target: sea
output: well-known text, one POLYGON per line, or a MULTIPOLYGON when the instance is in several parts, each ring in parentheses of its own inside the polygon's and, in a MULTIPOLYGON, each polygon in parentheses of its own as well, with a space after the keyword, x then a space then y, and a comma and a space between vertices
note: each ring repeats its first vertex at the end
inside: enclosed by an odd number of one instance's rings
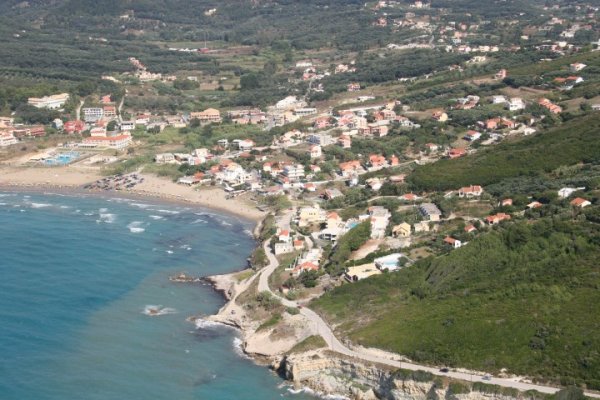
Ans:
POLYGON ((262 400, 287 398, 302 400, 315 398, 310 393, 294 393, 284 381, 266 368, 256 365, 241 352, 239 334, 231 328, 201 320, 197 323, 188 322, 187 317, 213 315, 224 303, 222 296, 205 283, 170 283, 169 276, 183 272, 193 276, 220 274, 242 269, 254 245, 249 222, 203 209, 136 199, 53 193, 19 193, 0 191, 0 400, 62 400, 209 399, 262 400))

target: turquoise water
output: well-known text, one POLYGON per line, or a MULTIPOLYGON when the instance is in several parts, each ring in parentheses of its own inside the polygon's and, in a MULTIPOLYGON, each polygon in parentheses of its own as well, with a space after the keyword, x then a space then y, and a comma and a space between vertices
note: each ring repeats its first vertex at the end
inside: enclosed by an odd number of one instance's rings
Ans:
POLYGON ((67 152, 58 154, 51 158, 44 160, 44 164, 52 166, 61 165, 66 165, 78 159, 80 155, 78 152, 67 152))
POLYGON ((195 276, 228 272, 242 267, 254 244, 249 231, 252 227, 243 221, 194 209, 134 200, 42 194, 0 193, 0 396, 2 400, 133 399, 307 399, 306 395, 292 395, 283 384, 282 380, 266 369, 256 366, 236 349, 236 331, 220 326, 198 326, 186 321, 187 316, 213 314, 224 301, 210 286, 199 284, 175 284, 168 281, 168 276, 183 271, 195 276), (150 316, 143 313, 148 305, 167 307, 172 312, 159 316, 150 316))

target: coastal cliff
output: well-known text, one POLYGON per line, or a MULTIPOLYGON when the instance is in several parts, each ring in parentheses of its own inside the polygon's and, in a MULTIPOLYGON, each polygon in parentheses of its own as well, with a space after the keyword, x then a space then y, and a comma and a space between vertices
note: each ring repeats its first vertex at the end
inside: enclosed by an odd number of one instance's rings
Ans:
MULTIPOLYGON (((324 396, 329 395, 351 399, 364 400, 384 399, 389 400, 440 400, 482 400, 487 399, 510 400, 529 398, 516 390, 500 387, 479 382, 474 383, 458 381, 435 376, 428 372, 397 369, 384 365, 357 360, 328 350, 307 328, 307 322, 302 315, 290 315, 284 312, 276 323, 269 327, 268 314, 257 317, 246 297, 250 293, 255 293, 255 275, 239 280, 240 275, 245 272, 208 277, 207 280, 229 300, 216 315, 208 316, 208 320, 232 326, 240 330, 241 334, 243 351, 258 363, 268 366, 292 383, 296 389, 309 389, 324 396)), ((544 398, 540 393, 536 398, 544 398)))
POLYGON ((334 395, 357 400, 373 400, 377 399, 394 400, 484 400, 488 399, 509 400, 528 398, 517 391, 479 383, 473 384, 440 378, 421 371, 395 370, 385 366, 361 362, 329 351, 318 350, 284 357, 280 362, 273 365, 284 377, 294 383, 297 388, 307 387, 322 395, 334 395))

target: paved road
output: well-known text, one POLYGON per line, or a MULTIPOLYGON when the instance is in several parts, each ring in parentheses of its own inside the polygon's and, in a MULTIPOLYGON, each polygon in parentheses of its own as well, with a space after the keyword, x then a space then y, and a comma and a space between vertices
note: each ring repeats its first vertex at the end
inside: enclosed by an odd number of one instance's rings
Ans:
POLYGON ((76 120, 80 120, 81 116, 81 109, 85 103, 82 99, 76 109, 76 120))
MULTIPOLYGON (((398 360, 398 355, 392 353, 380 352, 376 355, 362 349, 355 350, 348 347, 338 340, 329 325, 316 313, 307 307, 300 307, 300 313, 307 318, 314 332, 323 337, 330 350, 334 351, 347 356, 362 360, 410 370, 420 370, 429 372, 435 375, 448 377, 466 381, 479 381, 504 387, 514 388, 522 391, 535 390, 544 393, 554 393, 561 388, 532 384, 515 380, 492 377, 484 380, 482 375, 451 371, 446 373, 441 372, 438 368, 434 368, 427 366, 398 360)), ((285 307, 298 307, 298 302, 285 299, 272 291, 268 283, 269 277, 279 265, 278 261, 270 249, 270 240, 264 244, 264 249, 269 261, 269 265, 260 271, 258 288, 259 292, 267 291, 280 300, 285 307)), ((295 210, 290 210, 278 219, 278 227, 287 226, 289 229, 289 222, 295 210)), ((600 394, 585 392, 587 396, 600 399, 600 394)))

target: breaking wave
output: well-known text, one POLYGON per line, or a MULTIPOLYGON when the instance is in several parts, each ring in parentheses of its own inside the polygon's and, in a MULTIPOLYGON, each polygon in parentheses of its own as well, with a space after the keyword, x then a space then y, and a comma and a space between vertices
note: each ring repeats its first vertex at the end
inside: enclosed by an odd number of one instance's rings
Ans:
POLYGON ((95 221, 98 223, 105 223, 110 224, 115 222, 116 220, 116 216, 115 214, 107 213, 100 213, 99 215, 99 219, 95 221))
POLYGON ((36 208, 34 209, 40 208, 44 208, 53 206, 51 205, 53 204, 45 203, 37 203, 31 202, 33 203, 30 203, 31 208, 36 208))
POLYGON ((127 226, 131 233, 141 233, 145 231, 145 228, 141 227, 143 226, 143 222, 139 221, 134 221, 127 225, 127 226))

